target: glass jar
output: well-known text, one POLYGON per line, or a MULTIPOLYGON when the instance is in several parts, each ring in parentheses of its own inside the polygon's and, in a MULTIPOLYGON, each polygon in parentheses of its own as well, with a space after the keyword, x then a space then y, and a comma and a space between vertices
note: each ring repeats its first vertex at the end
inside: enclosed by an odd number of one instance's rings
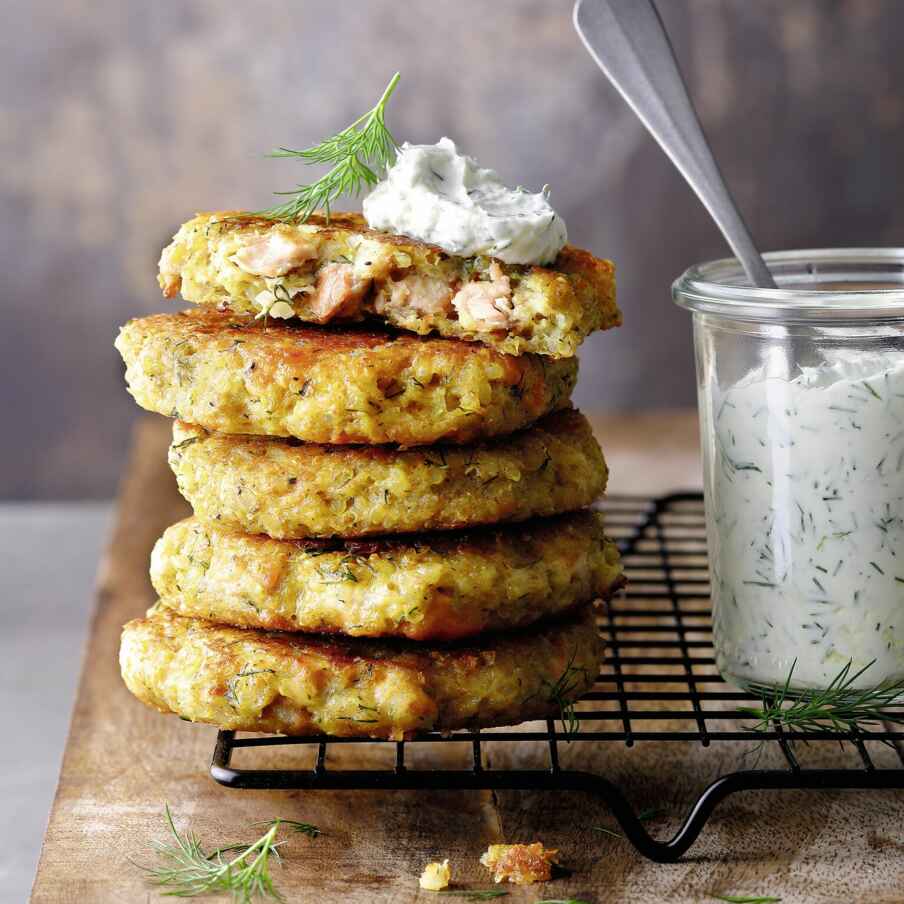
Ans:
POLYGON ((781 252, 764 255, 779 289, 751 289, 736 259, 726 259, 689 268, 672 286, 675 302, 693 313, 713 608, 713 638, 718 669, 728 681, 754 691, 789 687, 795 694, 825 688, 846 668, 858 689, 904 678, 904 249, 841 249, 781 252))

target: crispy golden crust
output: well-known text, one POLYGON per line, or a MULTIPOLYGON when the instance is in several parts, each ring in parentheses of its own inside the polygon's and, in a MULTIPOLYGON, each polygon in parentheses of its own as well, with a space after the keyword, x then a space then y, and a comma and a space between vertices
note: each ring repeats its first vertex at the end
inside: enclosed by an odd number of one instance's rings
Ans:
POLYGON ((496 726, 558 715, 560 701, 554 689, 568 688, 565 701, 584 695, 597 677, 601 645, 591 606, 560 622, 504 635, 487 635, 468 645, 437 646, 313 637, 306 635, 252 631, 215 625, 205 620, 181 617, 162 606, 150 611, 147 618, 131 621, 124 627, 120 655, 121 672, 130 691, 147 705, 192 721, 206 722, 228 729, 301 735, 317 734, 402 739, 423 731, 496 726))
POLYGON ((176 422, 169 457, 180 491, 200 518, 248 533, 283 539, 338 536, 357 537, 377 534, 456 529, 553 515, 589 506, 605 489, 607 472, 603 456, 585 417, 572 409, 551 414, 526 431, 473 446, 399 450, 385 447, 343 447, 294 443, 290 441, 210 433, 197 426, 176 422))
POLYGON ((519 429, 546 413, 567 404, 577 376, 576 359, 552 361, 537 356, 509 357, 479 344, 351 329, 344 331, 277 324, 207 310, 135 319, 123 327, 115 343, 125 362, 128 388, 141 407, 227 433, 287 436, 324 444, 389 443, 411 446, 441 442, 462 443, 519 429))
POLYGON ((602 518, 598 513, 581 512, 503 529, 363 541, 286 541, 242 534, 193 518, 171 525, 157 543, 151 556, 151 578, 162 604, 181 614, 239 627, 366 636, 396 636, 417 640, 448 641, 490 631, 522 626, 597 598, 611 596, 624 580, 616 545, 604 536, 602 518))
POLYGON ((159 282, 167 298, 180 292, 186 301, 247 314, 258 314, 262 307, 254 299, 267 290, 286 301, 301 320, 323 322, 312 297, 319 270, 331 264, 347 263, 367 287, 359 303, 341 311, 333 322, 377 317, 394 326, 422 334, 434 332, 445 337, 482 342, 510 355, 532 352, 553 357, 572 357, 588 333, 621 325, 621 314, 616 304, 613 263, 567 245, 551 267, 496 264, 511 284, 511 322, 504 328, 475 328, 474 324, 463 325, 451 303, 428 311, 421 305, 385 305, 394 284, 414 275, 454 293, 466 284, 487 280, 491 258, 459 258, 428 244, 407 237, 370 230, 360 213, 334 214, 329 225, 319 215, 298 226, 233 212, 201 213, 183 225, 161 256, 159 282), (236 252, 272 234, 307 244, 311 257, 277 278, 268 278, 248 272, 235 261, 236 252))

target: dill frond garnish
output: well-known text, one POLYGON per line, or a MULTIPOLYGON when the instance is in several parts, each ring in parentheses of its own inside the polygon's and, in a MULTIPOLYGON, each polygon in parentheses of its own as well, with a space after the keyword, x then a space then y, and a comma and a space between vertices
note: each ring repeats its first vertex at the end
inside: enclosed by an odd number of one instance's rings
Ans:
POLYGON ((321 209, 329 219, 332 202, 342 195, 356 196, 377 183, 385 170, 394 162, 398 145, 385 123, 385 107, 400 78, 398 71, 390 81, 376 105, 340 132, 312 147, 302 150, 280 148, 272 152, 270 156, 281 158, 298 158, 309 164, 332 164, 332 168, 321 178, 310 184, 300 184, 294 190, 275 193, 292 197, 287 202, 257 213, 258 215, 277 220, 301 223, 307 220, 314 211, 321 209))
POLYGON ((586 678, 586 668, 573 666, 578 650, 574 649, 565 669, 555 683, 545 682, 548 688, 547 702, 556 704, 559 709, 563 731, 567 739, 577 733, 580 724, 576 712, 575 706, 576 700, 570 698, 574 691, 586 678))
POLYGON ((278 824, 289 828, 293 830, 297 833, 305 835, 311 838, 316 838, 323 834, 318 827, 308 823, 284 818, 277 818, 265 821, 253 823, 254 826, 264 826, 271 827, 278 824))
POLYGON ((771 694, 762 694, 761 708, 741 707, 740 711, 754 717, 757 721, 748 730, 763 732, 777 726, 788 732, 855 733, 866 727, 883 723, 904 724, 904 709, 892 713, 886 709, 904 695, 904 680, 881 684, 871 688, 856 689, 852 686, 874 664, 873 660, 857 671, 852 672, 852 660, 843 667, 824 690, 814 690, 801 697, 791 693, 790 688, 796 659, 782 688, 771 694))
POLYGON ((282 897, 274 887, 270 873, 270 859, 275 855, 278 859, 276 836, 278 825, 274 825, 256 841, 243 848, 232 859, 224 858, 224 853, 234 853, 233 846, 224 847, 206 854, 198 838, 190 830, 181 835, 175 826, 171 811, 166 804, 165 809, 166 822, 175 843, 156 843, 155 847, 162 864, 156 867, 142 867, 153 884, 167 887, 167 894, 182 897, 190 897, 216 892, 230 892, 235 901, 246 904, 259 895, 280 901, 282 897))
POLYGON ((157 866, 144 866, 137 864, 146 874, 149 882, 166 888, 165 895, 180 897, 192 897, 214 893, 229 893, 237 904, 250 904, 255 898, 264 897, 279 901, 285 900, 274 886, 270 872, 271 861, 280 862, 279 847, 284 843, 275 839, 281 826, 287 825, 314 838, 321 833, 316 827, 290 820, 273 819, 265 823, 270 828, 254 842, 224 845, 206 852, 197 836, 190 831, 181 833, 176 829, 170 807, 165 804, 165 819, 173 842, 155 842, 154 847, 161 863, 157 866))

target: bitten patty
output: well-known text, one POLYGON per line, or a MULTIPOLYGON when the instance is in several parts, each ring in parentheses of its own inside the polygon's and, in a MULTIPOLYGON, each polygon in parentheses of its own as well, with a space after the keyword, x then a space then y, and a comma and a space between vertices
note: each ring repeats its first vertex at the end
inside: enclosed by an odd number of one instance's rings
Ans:
POLYGON ((132 621, 124 626, 120 654, 121 673, 130 691, 147 705, 192 721, 206 722, 227 729, 300 735, 330 734, 340 736, 403 739, 424 731, 508 725, 531 719, 556 717, 561 706, 588 692, 598 673, 601 643, 591 606, 566 619, 522 631, 482 636, 477 642, 442 646, 315 637, 308 635, 260 632, 216 625, 204 620, 179 616, 164 607, 153 608, 146 618, 132 621))
POLYGON ((462 258, 412 238, 369 229, 360 213, 334 213, 329 223, 316 214, 300 226, 235 212, 201 213, 180 228, 160 259, 159 282, 166 297, 181 294, 186 301, 245 314, 278 316, 316 323, 345 323, 375 318, 397 328, 484 343, 508 354, 536 353, 553 357, 572 357, 590 332, 620 325, 622 316, 616 304, 613 263, 567 245, 549 267, 512 265, 486 257, 462 258))
POLYGON ((568 403, 578 373, 575 359, 551 360, 534 355, 513 358, 476 343, 349 329, 341 332, 309 326, 296 326, 204 310, 134 319, 123 327, 115 343, 125 362, 128 389, 141 407, 227 433, 290 436, 309 442, 420 445, 440 442, 463 443, 515 430, 568 403))
POLYGON ((447 446, 402 450, 385 447, 345 447, 298 443, 276 439, 211 433, 200 427, 176 422, 169 460, 180 490, 198 517, 244 532, 284 539, 339 536, 356 537, 388 533, 454 529, 547 516, 587 507, 604 491, 607 475, 604 459, 587 420, 574 409, 551 414, 530 428, 513 435, 472 446, 447 446))
POLYGON ((394 636, 423 641, 455 640, 488 631, 520 627, 594 599, 610 597, 624 581, 616 544, 605 537, 601 514, 587 511, 503 528, 365 541, 287 541, 239 533, 192 517, 171 526, 156 544, 151 559, 151 578, 162 604, 178 613, 238 627, 379 637, 394 636))

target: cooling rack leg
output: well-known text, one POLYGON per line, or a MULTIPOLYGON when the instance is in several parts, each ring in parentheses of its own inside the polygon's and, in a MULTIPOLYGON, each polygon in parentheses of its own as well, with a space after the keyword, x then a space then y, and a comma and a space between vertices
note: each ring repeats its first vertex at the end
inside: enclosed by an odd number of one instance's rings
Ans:
POLYGON ((220 730, 218 732, 211 764, 211 773, 214 774, 215 770, 228 770, 230 763, 235 732, 230 730, 220 730))
MULTIPOLYGON (((626 837, 642 855, 657 862, 674 862, 683 856, 694 843, 717 806, 728 796, 741 791, 762 790, 838 790, 842 789, 883 790, 904 788, 904 770, 879 770, 875 771, 839 769, 813 770, 795 772, 780 770, 756 770, 729 774, 718 779, 708 786, 699 797, 678 832, 667 842, 659 842, 650 836, 619 790, 607 782, 600 780, 595 791, 605 798, 626 837)), ((592 780, 598 777, 587 775, 592 780)))

